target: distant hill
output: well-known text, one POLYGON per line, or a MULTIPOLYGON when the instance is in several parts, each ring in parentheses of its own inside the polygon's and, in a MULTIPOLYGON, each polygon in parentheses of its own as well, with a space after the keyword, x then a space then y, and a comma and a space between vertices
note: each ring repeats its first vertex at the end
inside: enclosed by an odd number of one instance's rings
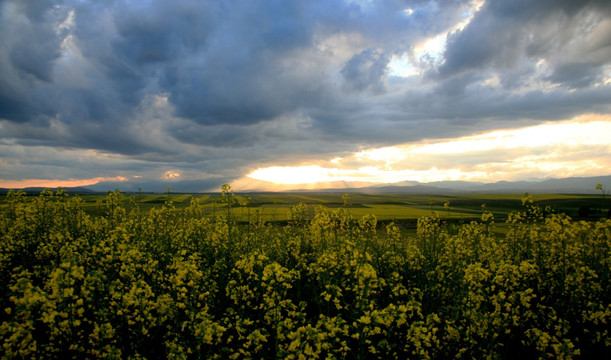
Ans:
MULTIPOLYGON (((243 183, 238 186, 231 185, 237 193, 285 192, 336 193, 393 194, 417 195, 415 194, 437 195, 497 193, 502 194, 545 193, 568 194, 582 194, 601 195, 600 190, 595 190, 596 184, 601 183, 608 192, 611 187, 611 175, 592 177, 575 177, 559 179, 537 179, 526 181, 502 181, 491 183, 460 181, 442 181, 423 183, 412 181, 406 181, 390 184, 376 184, 346 181, 288 186, 284 185, 275 186, 271 183, 257 182, 252 182, 253 188, 243 183), (262 185, 275 191, 262 190, 262 185)), ((105 193, 119 188, 124 192, 133 192, 137 191, 163 193, 169 184, 172 192, 187 193, 196 193, 211 192, 204 189, 216 188, 211 181, 190 180, 188 181, 176 181, 169 183, 160 181, 148 182, 123 182, 119 183, 103 182, 87 187, 63 188, 70 193, 105 193)), ((40 193, 44 188, 39 187, 21 189, 30 194, 40 193)), ((8 189, 0 189, 0 194, 6 194, 8 189)))
MULTIPOLYGON (((600 190, 594 190, 597 184, 602 183, 605 189, 611 189, 611 176, 599 176, 597 177, 575 177, 560 179, 546 179, 514 182, 504 181, 489 183, 462 181, 442 181, 426 183, 413 182, 392 184, 383 184, 365 187, 353 187, 331 188, 316 190, 316 192, 331 193, 355 193, 378 194, 440 194, 490 193, 521 194, 526 192, 533 193, 585 194, 600 194, 600 190)), ((287 192, 312 192, 312 189, 295 189, 287 192)))

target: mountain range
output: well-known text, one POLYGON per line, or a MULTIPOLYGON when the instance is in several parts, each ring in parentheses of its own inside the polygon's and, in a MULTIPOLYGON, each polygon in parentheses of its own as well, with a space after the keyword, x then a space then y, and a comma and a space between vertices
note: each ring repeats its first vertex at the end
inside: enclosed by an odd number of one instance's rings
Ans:
MULTIPOLYGON (((601 194, 601 191, 596 189, 597 184, 601 183, 606 194, 611 186, 611 175, 607 176, 587 177, 575 177, 556 179, 537 179, 526 181, 502 181, 491 183, 463 181, 442 181, 423 183, 412 181, 407 181, 390 184, 377 184, 342 182, 309 185, 279 186, 275 187, 271 184, 253 183, 253 188, 233 188, 237 192, 241 193, 256 192, 271 192, 276 191, 285 192, 353 193, 376 194, 434 194, 495 193, 526 193, 589 194, 601 194)), ((118 188, 126 192, 137 192, 139 187, 145 192, 164 192, 166 186, 170 186, 172 192, 193 193, 210 192, 200 189, 196 181, 179 182, 181 181, 164 184, 157 182, 153 184, 139 183, 135 189, 127 183, 118 183, 102 182, 88 187, 64 188, 67 192, 76 193, 104 193, 118 188)), ((38 193, 44 188, 24 188, 23 190, 30 193, 38 193)), ((0 193, 5 193, 9 190, 0 188, 0 193)))
MULTIPOLYGON (((353 189, 357 193, 380 194, 458 194, 470 193, 474 194, 489 193, 521 194, 526 192, 533 193, 581 194, 601 194, 600 190, 596 190, 596 185, 600 183, 605 191, 611 186, 611 176, 599 176, 597 177, 576 177, 557 179, 547 179, 524 181, 502 181, 490 183, 463 181, 442 181, 425 183, 413 182, 405 182, 372 186, 363 188, 353 189)), ((325 189, 319 191, 330 192, 345 192, 352 189, 325 189)))

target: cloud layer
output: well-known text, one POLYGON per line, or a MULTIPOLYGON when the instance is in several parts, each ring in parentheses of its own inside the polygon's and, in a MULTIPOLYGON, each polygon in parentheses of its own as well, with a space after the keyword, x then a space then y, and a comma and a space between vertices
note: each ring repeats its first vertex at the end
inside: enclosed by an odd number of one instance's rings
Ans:
POLYGON ((611 132, 611 122, 600 116, 584 116, 572 121, 554 122, 520 129, 496 131, 460 138, 425 141, 403 145, 362 150, 350 156, 312 165, 273 167, 257 169, 239 182, 244 187, 265 190, 272 190, 276 183, 291 185, 288 189, 301 188, 305 182, 334 183, 343 181, 360 182, 364 185, 375 183, 400 183, 407 179, 420 182, 429 182, 447 180, 467 180, 488 182, 492 179, 517 180, 548 177, 585 176, 595 174, 606 174, 611 166, 611 143, 607 137, 611 132), (249 182, 249 178, 263 182, 249 182))
POLYGON ((607 1, 528 1, 524 0, 452 1, 205 1, 198 0, 162 1, 26 1, 8 0, 0 3, 0 180, 126 178, 123 187, 183 181, 191 191, 205 190, 244 176, 257 168, 300 164, 348 156, 364 148, 385 147, 427 139, 459 137, 495 129, 521 127, 547 121, 565 120, 587 113, 599 113, 611 122, 611 4, 607 1))

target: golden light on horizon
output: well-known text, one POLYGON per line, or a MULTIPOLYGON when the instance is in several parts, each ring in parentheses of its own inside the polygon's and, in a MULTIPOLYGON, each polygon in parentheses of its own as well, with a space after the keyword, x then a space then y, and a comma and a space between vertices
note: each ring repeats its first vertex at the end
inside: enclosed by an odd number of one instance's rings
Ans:
POLYGON ((448 180, 468 180, 490 182, 535 177, 559 177, 607 175, 611 165, 611 120, 606 116, 586 115, 568 121, 547 123, 523 128, 494 131, 452 139, 431 140, 386 147, 361 150, 349 156, 339 157, 313 164, 290 166, 274 166, 257 169, 246 176, 250 178, 275 184, 306 184, 343 181, 378 183, 394 183, 402 181, 413 181, 426 182, 448 180))
MULTIPOLYGON (((428 182, 450 180, 493 182, 502 180, 511 181, 535 178, 558 178, 576 176, 598 176, 611 174, 611 117, 603 115, 583 115, 568 121, 552 122, 523 128, 498 130, 450 139, 427 140, 384 147, 363 149, 359 151, 310 162, 291 165, 262 167, 233 182, 236 188, 247 190, 288 190, 302 188, 313 189, 344 186, 357 187, 383 183, 395 183, 406 181, 428 182)), ((87 186, 106 181, 122 182, 132 180, 121 176, 113 177, 100 176, 84 179, 0 179, 0 188, 47 187, 70 187, 87 186)), ((181 181, 184 176, 180 168, 166 170, 157 176, 166 181, 181 181)), ((133 175, 134 180, 143 181, 142 175, 133 175)), ((97 158, 107 158, 105 154, 93 153, 97 158)))
POLYGON ((308 165, 304 166, 275 166, 256 170, 247 176, 256 180, 271 181, 268 179, 274 179, 273 183, 290 184, 298 184, 339 180, 343 178, 340 173, 340 169, 327 168, 323 168, 317 165, 308 165))

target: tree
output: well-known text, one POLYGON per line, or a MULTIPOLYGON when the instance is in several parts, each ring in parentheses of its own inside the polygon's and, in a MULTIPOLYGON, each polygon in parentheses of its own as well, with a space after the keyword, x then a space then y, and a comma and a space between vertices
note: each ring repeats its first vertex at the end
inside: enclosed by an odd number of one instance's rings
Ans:
POLYGON ((604 188, 602 184, 600 183, 598 183, 595 188, 595 190, 600 190, 602 194, 603 199, 605 199, 606 193, 604 188))

